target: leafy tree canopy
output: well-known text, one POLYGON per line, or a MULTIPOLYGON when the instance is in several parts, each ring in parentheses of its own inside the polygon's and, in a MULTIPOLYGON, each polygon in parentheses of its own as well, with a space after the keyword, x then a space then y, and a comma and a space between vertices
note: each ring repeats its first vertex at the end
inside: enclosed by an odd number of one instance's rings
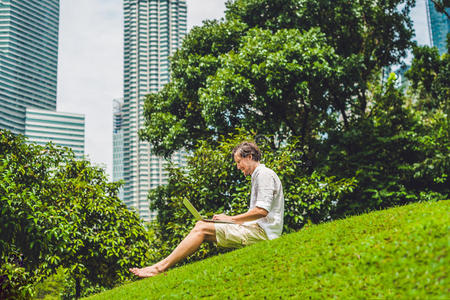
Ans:
POLYGON ((319 155, 318 164, 319 173, 345 178, 354 176, 358 183, 351 196, 338 203, 337 215, 343 215, 359 213, 369 210, 384 208, 416 201, 433 199, 446 199, 450 193, 448 175, 450 167, 450 131, 447 113, 439 109, 429 112, 419 109, 395 86, 396 80, 396 75, 392 73, 386 84, 376 83, 371 87, 372 98, 367 118, 351 121, 350 130, 342 131, 337 128, 330 132, 329 138, 323 144, 319 155))
POLYGON ((406 0, 377 1, 373 0, 358 1, 336 0, 323 1, 301 0, 238 0, 227 3, 226 19, 222 22, 206 22, 203 26, 194 28, 186 37, 181 48, 173 56, 171 64, 171 81, 161 92, 147 96, 145 107, 145 128, 139 134, 151 143, 155 153, 167 156, 179 148, 193 149, 198 140, 217 141, 219 135, 235 132, 237 123, 243 128, 261 133, 271 133, 280 141, 290 134, 300 134, 307 145, 321 130, 315 130, 319 118, 323 123, 319 127, 329 126, 334 127, 335 123, 325 124, 330 120, 342 120, 347 126, 349 117, 365 116, 367 105, 367 81, 379 68, 398 62, 412 44, 411 39, 413 34, 409 11, 416 1, 406 0), (330 112, 337 112, 342 118, 329 118, 330 112))

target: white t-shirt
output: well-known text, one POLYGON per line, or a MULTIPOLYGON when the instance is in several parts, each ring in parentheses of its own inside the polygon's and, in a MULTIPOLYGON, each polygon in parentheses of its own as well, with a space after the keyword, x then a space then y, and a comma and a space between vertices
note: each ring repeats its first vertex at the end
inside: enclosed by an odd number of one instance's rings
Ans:
POLYGON ((283 228, 284 206, 284 199, 282 185, 280 180, 275 172, 267 167, 263 164, 260 164, 254 171, 251 176, 251 187, 250 210, 256 207, 262 208, 268 211, 268 215, 255 221, 249 222, 246 224, 256 223, 264 229, 269 239, 274 239, 280 236, 283 228))

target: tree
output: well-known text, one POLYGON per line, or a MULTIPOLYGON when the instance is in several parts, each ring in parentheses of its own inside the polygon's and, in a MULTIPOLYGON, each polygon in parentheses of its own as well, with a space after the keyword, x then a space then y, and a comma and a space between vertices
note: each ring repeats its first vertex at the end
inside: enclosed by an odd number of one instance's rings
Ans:
POLYGON ((333 121, 328 112, 333 108, 332 104, 334 91, 339 88, 342 69, 339 65, 339 59, 332 48, 326 45, 323 34, 314 29, 303 33, 295 29, 280 30, 273 34, 268 30, 251 29, 242 41, 239 53, 230 52, 219 58, 223 67, 206 80, 206 87, 199 90, 200 103, 203 108, 202 114, 207 126, 215 130, 214 135, 230 133, 240 126, 247 131, 253 130, 263 135, 275 135, 278 140, 284 141, 290 136, 301 136, 303 144, 309 145, 314 136, 324 131, 323 126, 333 121))
POLYGON ((448 182, 448 172, 450 165, 448 158, 450 154, 449 122, 446 114, 439 110, 430 115, 426 111, 416 110, 415 106, 409 103, 407 97, 395 87, 395 74, 391 74, 385 86, 377 82, 373 88, 370 111, 367 118, 353 121, 351 125, 351 130, 342 131, 337 129, 330 133, 329 139, 324 143, 320 156, 321 164, 316 168, 319 173, 338 178, 345 178, 354 177, 358 182, 352 194, 348 194, 345 200, 339 202, 333 216, 340 216, 360 213, 370 210, 374 210, 413 202, 434 199, 447 199, 450 192, 448 182))
POLYGON ((141 221, 135 212, 129 210, 126 206, 118 197, 119 183, 108 183, 103 170, 91 166, 89 161, 73 161, 60 171, 64 180, 64 189, 60 190, 64 196, 63 200, 66 209, 70 211, 69 221, 71 228, 71 235, 69 241, 64 246, 66 251, 62 256, 61 265, 67 269, 73 281, 75 298, 80 297, 86 288, 95 287, 110 288, 130 277, 128 269, 133 266, 144 264, 148 258, 148 235, 141 221))
POLYGON ((225 22, 209 22, 191 31, 171 61, 171 81, 160 93, 149 95, 145 107, 146 128, 140 132, 141 138, 148 140, 152 145, 155 153, 169 156, 174 150, 182 148, 192 149, 199 139, 216 142, 219 134, 235 132, 237 122, 245 121, 244 128, 263 134, 269 132, 281 140, 291 132, 299 133, 306 138, 315 135, 311 130, 316 115, 327 116, 330 108, 340 114, 343 124, 347 127, 349 118, 365 117, 367 106, 367 81, 381 68, 398 62, 411 44, 412 26, 408 13, 416 1, 406 0, 376 1, 372 0, 358 1, 336 0, 330 1, 292 0, 238 0, 227 4, 225 22), (298 119, 298 114, 307 107, 298 96, 299 92, 304 97, 318 99, 320 95, 325 96, 324 103, 309 103, 315 114, 308 116, 310 110, 298 119), (285 101, 279 108, 288 108, 291 115, 281 119, 279 113, 272 113, 273 105, 261 108, 261 102, 274 103, 281 98, 285 101), (274 45, 275 40, 282 42, 289 32, 290 44, 295 50, 283 49, 274 45), (311 55, 306 45, 310 46, 323 55, 311 55), (220 110, 224 105, 234 110, 228 110, 219 119, 220 110), (298 78, 300 68, 309 68, 303 77, 298 78), (316 33, 315 43, 307 43, 307 36, 312 37, 316 33), (298 79, 304 85, 293 88, 292 83, 298 79), (269 32, 274 35, 270 43, 267 38, 269 32), (293 90, 293 96, 286 93, 289 87, 293 90), (261 97, 265 88, 267 92, 263 102, 261 97), (264 72, 267 77, 268 82, 261 80, 264 72), (250 121, 265 119, 263 124, 250 121), (290 82, 282 83, 282 78, 289 78, 290 82), (219 85, 226 82, 218 95, 219 85), (212 97, 220 97, 215 104, 212 97), (293 126, 286 126, 290 123, 300 124, 293 126), (301 61, 308 65, 299 65, 301 61), (264 56, 265 51, 271 55, 264 56))
POLYGON ((127 268, 135 265, 141 265, 146 258, 147 244, 147 233, 136 214, 128 210, 117 196, 119 183, 108 183, 103 170, 93 166, 87 161, 75 159, 72 152, 52 145, 40 146, 26 143, 23 137, 14 135, 7 131, 0 130, 0 201, 1 205, 0 226, 0 298, 5 299, 28 298, 33 292, 33 284, 56 272, 57 268, 62 266, 73 280, 75 289, 73 296, 79 298, 83 293, 83 289, 91 286, 110 287, 128 277, 127 268))
POLYGON ((413 53, 414 57, 410 68, 405 75, 411 82, 412 90, 418 95, 416 104, 419 109, 432 110, 441 108, 448 113, 449 111, 450 89, 450 56, 447 52, 440 57, 437 47, 420 46, 413 47, 413 53))
POLYGON ((336 49, 336 53, 345 57, 350 57, 354 55, 362 55, 365 68, 368 75, 374 69, 397 63, 406 54, 406 50, 411 44, 410 40, 413 34, 411 21, 408 15, 411 8, 415 6, 415 1, 394 0, 386 1, 369 0, 357 1, 338 0, 328 1, 293 0, 237 0, 227 4, 226 16, 227 20, 238 20, 246 24, 250 28, 256 27, 269 29, 273 32, 283 28, 296 28, 302 30, 308 30, 312 28, 319 28, 325 35, 330 46, 336 49))

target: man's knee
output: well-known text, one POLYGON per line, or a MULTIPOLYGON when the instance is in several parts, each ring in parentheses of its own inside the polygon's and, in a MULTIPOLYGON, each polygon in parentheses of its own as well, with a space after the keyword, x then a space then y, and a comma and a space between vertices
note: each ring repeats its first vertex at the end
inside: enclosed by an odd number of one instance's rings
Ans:
POLYGON ((213 235, 215 235, 215 232, 214 223, 206 222, 202 221, 198 221, 195 225, 191 232, 201 235, 205 238, 207 238, 213 235))

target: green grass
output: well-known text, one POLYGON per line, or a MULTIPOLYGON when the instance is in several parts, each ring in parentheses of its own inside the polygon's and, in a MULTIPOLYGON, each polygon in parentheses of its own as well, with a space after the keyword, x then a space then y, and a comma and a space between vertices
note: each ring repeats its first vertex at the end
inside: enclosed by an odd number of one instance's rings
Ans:
POLYGON ((420 203, 372 213, 310 227, 293 234, 285 235, 273 241, 263 242, 235 251, 171 270, 164 274, 151 278, 136 281, 91 297, 88 299, 173 299, 208 298, 217 299, 264 298, 271 299, 276 298, 325 299, 329 298, 352 299, 382 298, 387 299, 450 299, 449 271, 449 201, 420 203))

